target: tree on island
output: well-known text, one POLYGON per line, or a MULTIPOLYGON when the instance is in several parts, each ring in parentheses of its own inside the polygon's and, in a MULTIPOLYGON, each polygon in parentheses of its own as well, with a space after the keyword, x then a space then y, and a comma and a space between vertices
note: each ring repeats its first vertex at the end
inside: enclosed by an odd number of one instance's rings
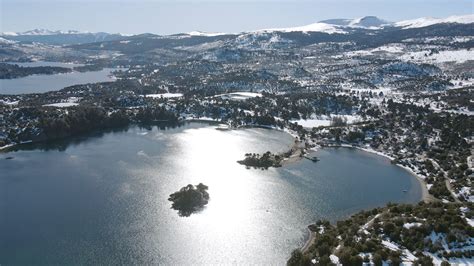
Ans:
POLYGON ((267 151, 267 152, 261 155, 260 154, 250 153, 245 154, 245 159, 237 161, 240 164, 247 166, 248 168, 252 167, 256 168, 267 169, 270 167, 281 167, 281 162, 283 159, 283 157, 277 154, 273 154, 269 151, 267 151))
POLYGON ((190 216, 194 212, 201 210, 209 201, 208 186, 201 183, 197 184, 199 185, 194 186, 190 184, 182 188, 178 191, 170 195, 168 200, 173 202, 172 204, 172 208, 179 211, 178 212, 180 216, 190 216))

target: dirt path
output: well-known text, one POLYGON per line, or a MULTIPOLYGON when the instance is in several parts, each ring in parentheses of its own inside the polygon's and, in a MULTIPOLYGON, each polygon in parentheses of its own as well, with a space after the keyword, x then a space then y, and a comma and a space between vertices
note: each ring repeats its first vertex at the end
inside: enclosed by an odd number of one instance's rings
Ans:
POLYGON ((446 178, 445 183, 447 188, 451 194, 451 195, 454 199, 456 203, 461 203, 461 202, 456 195, 452 187, 450 181, 449 183, 449 179, 446 178))
POLYGON ((290 156, 285 159, 280 163, 283 165, 293 163, 303 158, 304 143, 300 142, 302 141, 295 140, 295 141, 291 149, 291 153, 290 156))
POLYGON ((307 241, 306 241, 304 245, 301 249, 301 251, 303 254, 307 252, 308 250, 313 244, 315 240, 315 233, 313 232, 308 228, 309 233, 309 237, 307 241))

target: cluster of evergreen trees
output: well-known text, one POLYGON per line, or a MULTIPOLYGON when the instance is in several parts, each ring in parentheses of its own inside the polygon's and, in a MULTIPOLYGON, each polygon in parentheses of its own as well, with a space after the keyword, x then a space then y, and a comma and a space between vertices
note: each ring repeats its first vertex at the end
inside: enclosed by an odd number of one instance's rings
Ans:
POLYGON ((58 67, 47 66, 29 67, 22 67, 15 64, 0 63, 0 79, 11 79, 23 77, 36 74, 42 74, 47 75, 72 72, 72 68, 58 67))
POLYGON ((18 120, 21 117, 28 117, 30 121, 36 121, 36 124, 29 124, 19 133, 13 130, 9 131, 9 139, 17 142, 29 140, 40 141, 58 139, 88 133, 99 130, 118 128, 127 126, 131 123, 147 124, 157 122, 178 123, 178 116, 173 112, 169 111, 162 107, 152 108, 145 107, 137 109, 122 109, 111 111, 98 107, 83 107, 79 106, 77 107, 68 108, 67 112, 50 107, 34 108, 23 108, 18 111, 18 120))
POLYGON ((248 167, 251 167, 267 169, 270 167, 280 167, 283 156, 277 155, 278 154, 273 154, 269 151, 261 155, 259 154, 251 153, 245 154, 245 159, 239 161, 237 162, 248 167))
POLYGON ((461 213, 459 204, 446 204, 438 202, 428 204, 422 203, 416 205, 402 204, 404 205, 390 204, 384 208, 380 208, 369 211, 363 211, 344 221, 340 221, 333 225, 326 221, 319 221, 308 228, 314 232, 315 238, 313 243, 304 253, 300 250, 295 250, 288 262, 289 265, 312 265, 311 260, 315 259, 318 265, 332 265, 329 255, 336 254, 343 265, 360 265, 364 262, 369 262, 369 257, 359 255, 370 253, 372 257, 372 262, 376 265, 382 265, 382 261, 391 261, 390 265, 400 265, 402 252, 389 249, 382 244, 382 240, 390 240, 402 248, 410 250, 417 258, 413 265, 433 265, 431 258, 422 253, 427 251, 446 259, 457 257, 471 258, 474 254, 472 250, 466 249, 462 251, 458 249, 469 244, 474 234, 474 230, 462 216, 472 217, 473 213, 472 208, 467 208, 468 212, 461 213), (429 237, 433 232, 443 237, 449 248, 455 250, 450 252, 443 247, 443 240, 432 241, 429 237), (405 227, 406 223, 417 223, 417 226, 405 227))

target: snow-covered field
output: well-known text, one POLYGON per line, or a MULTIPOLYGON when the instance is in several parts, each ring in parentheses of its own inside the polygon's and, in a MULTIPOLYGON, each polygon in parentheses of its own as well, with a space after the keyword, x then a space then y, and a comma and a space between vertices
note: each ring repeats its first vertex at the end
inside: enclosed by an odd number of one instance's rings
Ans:
POLYGON ((42 105, 44 106, 55 107, 59 107, 59 108, 75 106, 79 105, 78 103, 66 102, 62 103, 57 103, 42 105))
POLYGON ((208 121, 212 122, 211 121, 215 122, 216 121, 220 121, 220 119, 216 119, 209 117, 203 116, 199 117, 190 115, 191 116, 186 116, 185 119, 187 121, 208 121))
POLYGON ((291 122, 296 123, 299 125, 303 126, 305 128, 310 128, 322 126, 329 126, 331 122, 331 120, 327 119, 311 119, 303 120, 305 119, 302 119, 298 120, 291 120, 291 122))
POLYGON ((245 100, 251 98, 258 97, 262 97, 262 94, 260 93, 248 92, 233 92, 235 93, 231 93, 216 95, 213 97, 221 97, 222 99, 241 100, 245 100))
POLYGON ((76 106, 80 104, 78 103, 81 99, 81 97, 69 97, 66 102, 62 102, 56 103, 46 104, 42 106, 56 107, 61 108, 76 106))
POLYGON ((309 119, 291 120, 291 122, 296 123, 297 123, 305 128, 310 128, 322 126, 330 126, 333 117, 341 117, 347 119, 347 124, 352 124, 356 122, 362 121, 362 117, 355 115, 342 115, 328 116, 322 115, 324 116, 320 116, 309 119))
POLYGON ((178 98, 183 96, 183 94, 181 93, 163 93, 161 94, 149 94, 145 95, 145 97, 154 98, 178 98))

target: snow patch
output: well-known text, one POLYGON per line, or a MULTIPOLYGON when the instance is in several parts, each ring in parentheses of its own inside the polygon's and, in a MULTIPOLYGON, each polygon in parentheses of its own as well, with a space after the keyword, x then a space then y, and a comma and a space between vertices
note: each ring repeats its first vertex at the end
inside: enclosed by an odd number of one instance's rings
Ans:
POLYGON ((79 105, 78 103, 66 102, 62 103, 55 103, 43 105, 43 106, 54 107, 64 108, 65 107, 70 107, 79 105))
POLYGON ((422 225, 421 223, 416 222, 414 223, 405 223, 403 226, 404 228, 409 229, 413 227, 418 227, 422 225))
POLYGON ((65 101, 67 102, 62 102, 58 103, 46 104, 42 106, 54 107, 57 107, 62 108, 76 106, 80 104, 78 102, 83 98, 79 97, 70 97, 65 101))
POLYGON ((407 249, 401 249, 397 244, 386 240, 382 240, 382 245, 383 245, 389 249, 395 251, 401 251, 402 253, 402 257, 403 265, 412 265, 413 262, 417 260, 417 257, 407 249))
POLYGON ((322 115, 324 116, 319 116, 314 118, 308 119, 291 120, 290 122, 295 123, 297 123, 305 128, 310 128, 322 126, 330 126, 333 117, 341 117, 347 119, 347 123, 350 124, 357 122, 362 121, 362 117, 355 115, 344 115, 328 116, 322 115))
POLYGON ((336 265, 342 265, 339 260, 339 258, 335 255, 331 254, 329 257, 332 263, 336 265))
POLYGON ((217 95, 213 96, 215 97, 221 97, 222 99, 241 100, 245 100, 251 98, 258 97, 262 97, 264 96, 260 93, 248 92, 232 92, 234 93, 230 93, 217 95))
POLYGON ((183 94, 181 93, 163 93, 161 94, 149 94, 145 95, 145 97, 154 98, 178 98, 183 96, 183 94))
POLYGON ((18 105, 19 101, 12 101, 0 100, 0 103, 6 105, 18 105))
POLYGON ((397 251, 401 249, 396 244, 389 241, 383 240, 382 241, 382 245, 383 245, 389 249, 395 251, 397 251))

